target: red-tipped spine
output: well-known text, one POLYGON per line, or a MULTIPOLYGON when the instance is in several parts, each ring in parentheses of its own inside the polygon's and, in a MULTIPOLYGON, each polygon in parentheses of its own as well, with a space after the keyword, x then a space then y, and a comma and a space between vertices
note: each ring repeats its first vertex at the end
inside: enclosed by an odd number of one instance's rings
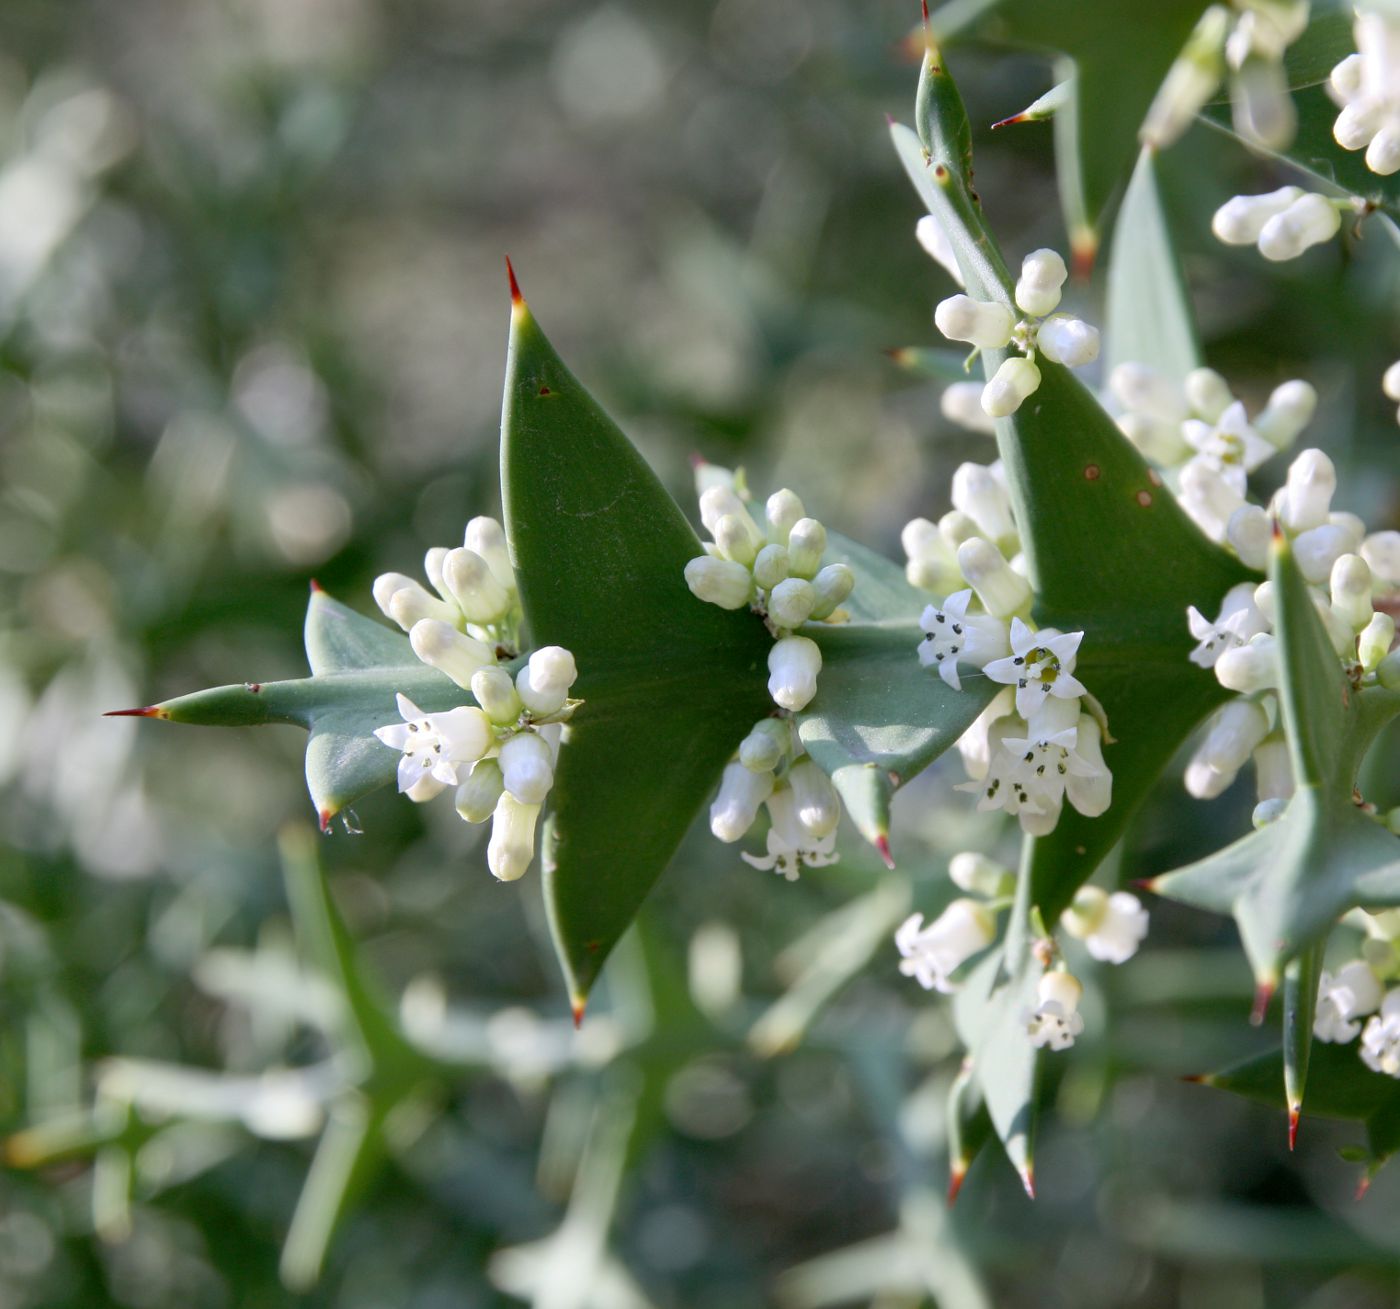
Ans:
POLYGON ((876 838, 874 844, 887 868, 891 870, 895 869, 896 865, 892 855, 888 835, 881 832, 876 838))
POLYGON ((102 717, 121 717, 128 716, 158 718, 168 718, 168 713, 159 706, 146 706, 142 707, 103 712, 102 717))
POLYGON ((1020 1172, 1023 1187, 1029 1199, 1036 1200, 1036 1192, 1033 1165, 1028 1163, 1024 1170, 1020 1172))
POLYGON ((965 1180, 967 1170, 965 1165, 959 1163, 951 1166, 946 1199, 947 1205, 951 1208, 955 1203, 965 1180))
POLYGON ((334 816, 333 810, 328 809, 323 809, 318 812, 318 818, 320 831, 324 834, 329 832, 331 822, 334 816))
POLYGON ((507 254, 505 261, 508 274, 510 293, 513 306, 523 304, 523 297, 509 256, 507 254))
POLYGON ((1263 1022, 1276 987, 1276 982, 1266 979, 1256 984, 1250 1018, 1251 1025, 1259 1027, 1263 1022))
POLYGON ((316 578, 311 578, 309 583, 310 591, 314 594, 324 593, 324 589, 316 578))
POLYGON ((991 130, 996 130, 1003 127, 1020 123, 1030 121, 1029 115, 1025 111, 991 124, 991 130))
POLYGON ((1130 884, 1136 888, 1155 893, 1157 880, 1156 878, 1142 878, 1140 879, 1133 879, 1130 884))
POLYGON ((586 998, 574 997, 571 1002, 571 1011, 574 1026, 576 1030, 580 1029, 584 1016, 587 1001, 586 998))
POLYGON ((1292 1106, 1289 1111, 1288 1142, 1288 1147, 1291 1152, 1295 1150, 1300 1120, 1300 1110, 1298 1106, 1292 1106))

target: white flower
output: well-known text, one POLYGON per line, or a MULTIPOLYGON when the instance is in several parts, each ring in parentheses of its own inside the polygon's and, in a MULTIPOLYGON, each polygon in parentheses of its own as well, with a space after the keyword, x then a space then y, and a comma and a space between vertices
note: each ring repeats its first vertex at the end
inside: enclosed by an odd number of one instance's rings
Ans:
POLYGON ((970 778, 978 780, 987 777, 994 748, 990 736, 993 726, 1001 719, 1014 713, 1014 693, 1012 688, 1004 687, 959 738, 956 743, 964 767, 970 778))
MULTIPOLYGON (((773 871, 790 881, 797 881, 802 867, 823 867, 840 861, 834 849, 835 841, 834 822, 825 835, 817 836, 803 823, 799 809, 800 799, 792 786, 782 786, 772 792, 765 801, 771 823, 766 838, 766 856, 757 856, 741 851, 741 858, 755 868, 773 871)), ((839 801, 836 812, 839 818, 839 801)))
POLYGON ((1002 742, 1003 748, 1020 762, 1019 772, 1037 806, 1043 810, 1061 807, 1070 776, 1092 776, 1097 771, 1077 754, 1078 731, 1077 724, 1052 733, 1023 737, 1004 736, 1002 742))
POLYGON ((1027 720, 1040 708, 1048 697, 1077 698, 1085 695, 1085 688, 1073 675, 1077 651, 1083 638, 1084 632, 1062 634, 1050 627, 1036 633, 1018 618, 1012 618, 1010 633, 1012 656, 986 663, 984 671, 993 681, 1016 686, 1016 710, 1027 720))
POLYGON ((902 957, 900 972, 915 978, 925 990, 934 989, 950 994, 958 988, 950 977, 962 964, 993 942, 995 929, 994 917, 986 907, 973 900, 964 898, 953 901, 935 921, 923 928, 923 914, 914 913, 896 930, 895 943, 902 957))
POLYGON ((1358 6, 1353 31, 1358 53, 1349 56, 1333 69, 1328 88, 1342 107, 1333 129, 1334 140, 1345 150, 1366 149, 1365 162, 1372 172, 1386 176, 1400 170, 1400 14, 1358 6))
POLYGON ((1229 485, 1242 497, 1245 491, 1247 475, 1276 453, 1275 447, 1256 433, 1249 423, 1243 402, 1235 401, 1229 405, 1214 424, 1191 418, 1182 424, 1182 435, 1201 457, 1222 474, 1229 485))
POLYGON ((979 778, 958 784, 953 789, 978 794, 978 811, 1001 809, 1018 818, 1023 830, 1034 835, 1043 835, 1054 829, 1062 805, 1063 789, 1036 777, 1028 768, 1024 758, 1024 751, 1014 752, 1006 746, 1011 733, 1024 729, 1024 724, 1015 716, 993 722, 987 734, 989 752, 985 773, 979 778))
MULTIPOLYGON (((425 714, 403 694, 396 697, 398 711, 404 721, 375 729, 374 734, 385 745, 402 752, 397 773, 398 791, 408 793, 429 777, 439 785, 431 790, 434 794, 443 787, 459 785, 458 766, 479 760, 493 744, 491 724, 482 710, 474 706, 462 706, 442 713, 425 714)), ((412 798, 431 798, 419 791, 412 798)))
POLYGON ((1110 894, 1097 887, 1085 886, 1076 893, 1072 906, 1062 915, 1061 924, 1071 936, 1083 941, 1090 955, 1098 961, 1121 965, 1136 953, 1148 930, 1148 913, 1131 893, 1121 891, 1110 894))
POLYGON ((1254 585, 1242 582, 1229 590, 1223 600, 1219 616, 1212 623, 1193 606, 1188 607, 1187 614, 1191 637, 1199 643, 1189 657, 1191 662, 1202 668, 1212 668, 1225 651, 1243 645, 1256 633, 1267 630, 1268 622, 1254 604, 1254 585))
POLYGON ((1364 1062, 1375 1071, 1400 1079, 1400 987, 1386 993, 1379 1013, 1368 1020, 1362 1032, 1360 1055, 1364 1062))
POLYGON ((1355 960, 1343 966, 1335 976, 1324 970, 1320 977, 1314 1024, 1314 1037, 1328 1043, 1347 1043, 1356 1037, 1361 1028, 1359 1019, 1376 1011, 1382 1000, 1381 984, 1368 964, 1361 960, 1355 960))
POLYGON ((981 668, 990 660, 1004 656, 1010 650, 1005 622, 985 614, 966 614, 972 595, 971 589, 949 595, 942 605, 928 605, 921 614, 920 625, 925 634, 918 651, 920 662, 926 667, 936 666, 943 681, 956 691, 961 689, 958 665, 960 661, 974 668, 981 668))
POLYGON ((1023 1015, 1028 1036, 1035 1047, 1061 1051, 1072 1046, 1075 1038, 1084 1030, 1084 1020, 1077 1010, 1083 987, 1072 974, 1062 971, 1047 972, 1040 980, 1037 991, 1038 1008, 1023 1015))

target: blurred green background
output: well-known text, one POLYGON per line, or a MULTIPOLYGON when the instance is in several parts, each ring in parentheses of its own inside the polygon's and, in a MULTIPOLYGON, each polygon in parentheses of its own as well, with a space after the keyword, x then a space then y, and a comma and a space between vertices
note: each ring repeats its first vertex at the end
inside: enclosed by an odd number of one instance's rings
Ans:
MULTIPOLYGON (((918 210, 886 139, 885 113, 909 118, 915 69, 904 51, 912 5, 841 0, 610 0, 4 0, 0 39, 0 1132, 68 1120, 172 1064, 206 1070, 231 1124, 169 1118, 141 1149, 0 1174, 0 1306, 451 1308, 529 1302, 554 1308, 789 1306, 1384 1306, 1400 1298, 1400 1182, 1388 1172, 1355 1204, 1348 1127, 1310 1121, 1289 1157, 1282 1116, 1178 1081, 1269 1042, 1245 1024, 1249 978, 1229 924, 1155 903, 1149 947, 1125 969, 1086 973, 1089 1036, 1052 1064, 1034 1207, 992 1146, 946 1212, 942 1097, 958 1063, 946 1006, 899 977, 889 933, 905 913, 947 901, 946 857, 964 847, 1015 853, 1012 837, 950 792, 955 760, 901 795, 893 876, 847 835, 842 862, 791 885, 757 872, 699 831, 664 878, 576 1039, 547 938, 537 874, 502 887, 451 808, 374 795, 320 847, 363 966, 472 1066, 395 1124, 385 1165, 360 1189, 315 1290, 284 1290, 277 1265, 320 1124, 315 1100, 251 1112, 268 1070, 315 1064, 327 1051, 316 1017, 326 982, 298 962, 276 850, 279 829, 310 820, 295 729, 224 732, 97 717, 209 684, 297 675, 308 579, 365 609, 376 572, 416 572, 426 546, 455 543, 468 516, 497 510, 496 435, 507 320, 506 251, 545 330, 688 507, 689 454, 746 466, 755 488, 792 484, 825 523, 896 555, 902 523, 943 512, 955 465, 994 457, 985 439, 945 427, 933 388, 897 371, 886 348, 935 342, 928 311, 949 283, 912 240, 918 210)), ((1395 420, 1375 381, 1396 353, 1397 262, 1378 231, 1276 267, 1210 241, 1208 215, 1229 194, 1282 184, 1222 137, 1199 127, 1167 158, 1167 185, 1209 357, 1254 408, 1282 378, 1307 376, 1324 397, 1309 434, 1338 461, 1342 508, 1400 527, 1395 420)), ((1046 124, 976 135, 980 194, 1010 256, 1063 241, 1046 124)), ((1116 877, 1146 877, 1211 848, 1248 825, 1249 781, 1209 805, 1187 799, 1174 772, 1136 828, 1116 877)), ((975 125, 1012 115, 1050 85, 1041 60, 969 50, 952 59, 975 125)), ((1379 754, 1374 799, 1400 803, 1393 738, 1379 754)), ((1101 322, 1099 277, 1068 302, 1101 322)))

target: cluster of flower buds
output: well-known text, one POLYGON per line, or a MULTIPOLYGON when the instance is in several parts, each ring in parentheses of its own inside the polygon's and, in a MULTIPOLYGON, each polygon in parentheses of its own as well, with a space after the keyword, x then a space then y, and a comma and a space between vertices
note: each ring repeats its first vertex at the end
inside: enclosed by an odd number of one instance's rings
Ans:
MULTIPOLYGON (((1168 472, 1181 505, 1210 539, 1225 543, 1233 514, 1246 505, 1246 477, 1268 459, 1291 446, 1316 411, 1317 395, 1310 383, 1295 379, 1276 386, 1263 409, 1251 420, 1243 403, 1235 398, 1222 375, 1208 368, 1195 369, 1179 387, 1145 364, 1123 363, 1114 369, 1107 382, 1113 406, 1120 411, 1117 425, 1144 456, 1168 472)), ((1267 547, 1267 535, 1251 545, 1256 554, 1267 547)))
POLYGON ((951 488, 952 509, 935 523, 920 517, 908 522, 900 535, 907 558, 906 575, 912 586, 941 596, 973 584, 986 592, 1003 618, 1026 609, 1031 592, 1022 572, 1025 565, 1003 468, 999 460, 989 465, 966 462, 955 471, 951 488))
POLYGON ((1400 984, 1400 955, 1396 939, 1400 934, 1400 915, 1393 910, 1375 914, 1354 911, 1346 921, 1358 920, 1367 931, 1359 956, 1332 972, 1324 970, 1320 978, 1313 1030, 1315 1038, 1328 1043, 1348 1044, 1360 1036, 1358 1052, 1363 1062, 1374 1071, 1400 1079, 1400 984))
POLYGON ((1353 30, 1357 51, 1338 63, 1331 73, 1327 89, 1341 109, 1333 128, 1334 139, 1345 151, 1365 150, 1366 167, 1380 175, 1391 175, 1400 169, 1400 9, 1357 6, 1353 30))
POLYGON ((376 729, 375 736, 388 747, 403 752, 398 766, 398 788, 416 802, 424 802, 453 786, 458 814, 469 823, 493 822, 486 858, 491 872, 501 881, 515 880, 525 872, 534 855, 536 827, 541 808, 553 784, 563 726, 579 703, 568 695, 578 673, 572 654, 560 646, 537 649, 515 675, 494 662, 476 669, 467 684, 477 704, 426 715, 403 695, 397 696, 401 722, 376 729))
POLYGON ((409 634, 416 655, 467 689, 476 670, 496 664, 498 648, 512 650, 517 639, 521 614, 519 595, 501 523, 489 517, 474 517, 467 525, 462 548, 435 547, 427 552, 423 566, 433 591, 412 578, 395 571, 378 576, 373 585, 373 596, 381 611, 409 634))
POLYGON ((760 808, 766 808, 769 822, 764 856, 742 853, 741 857, 755 868, 773 871, 791 881, 797 880, 802 867, 821 867, 838 862, 834 839, 841 815, 840 799, 828 776, 805 752, 788 716, 775 716, 760 720, 742 741, 734 759, 725 768, 717 795, 710 809, 710 829, 719 840, 729 843, 741 839, 756 822, 760 808))
POLYGON ((1282 60, 1285 50, 1306 30, 1309 13, 1308 0, 1231 0, 1230 8, 1216 4, 1206 10, 1160 88, 1146 116, 1140 135, 1144 143, 1161 150, 1179 138, 1196 114, 1211 99, 1228 68, 1235 129, 1244 139, 1267 149, 1280 150, 1290 143, 1296 131, 1296 117, 1282 60))
POLYGON ((1291 260, 1313 246, 1327 242, 1339 231, 1343 211, 1362 212, 1366 202, 1352 198, 1334 198, 1289 185, 1265 194, 1234 196, 1216 211, 1212 220, 1212 230, 1218 239, 1228 245, 1256 245, 1264 257, 1275 262, 1291 260))
POLYGON ((741 482, 728 472, 706 465, 700 499, 701 520, 713 539, 705 544, 706 553, 688 562, 684 580, 695 597, 725 609, 751 608, 764 618, 776 639, 769 655, 769 691, 778 707, 793 712, 801 711, 813 698, 821 665, 820 649, 813 640, 794 633, 808 621, 840 622, 845 616, 840 607, 854 589, 855 575, 846 563, 822 564, 828 536, 821 522, 808 516, 800 498, 786 488, 767 498, 764 528, 757 525, 744 500, 741 482))
POLYGON ((1088 364, 1099 356, 1099 334, 1096 328, 1068 314, 1055 313, 1068 274, 1063 260, 1054 250, 1040 249, 1026 256, 1014 291, 1015 309, 1000 301, 981 301, 960 293, 937 304, 933 320, 947 338, 971 344, 978 350, 1013 347, 1022 352, 1005 359, 980 392, 980 408, 992 419, 1013 414, 1040 385, 1040 373, 1035 361, 1037 356, 1072 367, 1088 364))
MULTIPOLYGON (((1369 533, 1358 517, 1330 509, 1337 481, 1332 461, 1320 450, 1307 449, 1292 462, 1285 483, 1267 509, 1246 503, 1232 512, 1227 525, 1228 540, 1246 564, 1265 566, 1272 519, 1290 537, 1292 550, 1338 658, 1354 677, 1374 676, 1394 641, 1395 622, 1388 610, 1400 596, 1400 531, 1369 533)), ((1240 694, 1216 713, 1186 772, 1187 791, 1203 799, 1223 793, 1251 756, 1256 766, 1259 794, 1256 824, 1276 818, 1294 788, 1274 692, 1279 681, 1279 655, 1274 634, 1275 604, 1272 582, 1259 584, 1241 583, 1226 593, 1217 616, 1211 620, 1193 607, 1188 610, 1189 629, 1197 644, 1189 658, 1199 666, 1212 669, 1223 686, 1240 694)))

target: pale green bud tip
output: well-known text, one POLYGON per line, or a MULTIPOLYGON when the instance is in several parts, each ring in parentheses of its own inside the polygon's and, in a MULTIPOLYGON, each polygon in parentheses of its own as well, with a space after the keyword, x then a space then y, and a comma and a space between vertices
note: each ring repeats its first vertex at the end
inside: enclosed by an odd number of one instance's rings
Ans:
POLYGON ((1075 939, 1084 940, 1095 933, 1103 922, 1108 910, 1108 894, 1099 887, 1085 886, 1078 890, 1070 907, 1061 915, 1060 924, 1075 939))
POLYGON ((1043 975, 1038 984, 1037 994, 1040 1004, 1055 1003, 1059 1004, 1066 1015, 1076 1012, 1083 993, 1082 985, 1074 975, 1066 971, 1052 971, 1043 975))
POLYGON ((546 646, 536 650, 531 655, 528 662, 531 684, 539 692, 568 691, 577 679, 577 667, 572 653, 562 646, 546 646))
POLYGON ((1012 357, 1003 361, 993 378, 984 387, 982 395, 982 406, 985 413, 994 418, 1009 416, 1017 411, 1021 405, 1040 386, 1040 371, 1030 360, 1019 357, 1012 357))
POLYGON ((754 581, 765 590, 771 590, 789 576, 790 568, 788 553, 785 544, 775 544, 766 545, 756 556, 753 566, 754 581))
POLYGON ((537 805, 543 802, 553 784, 552 752, 546 742, 533 732, 523 732, 509 738, 501 747, 499 756, 504 788, 524 805, 537 805))
POLYGON ((1031 589, 1026 579, 1012 569, 994 545, 979 537, 963 542, 957 553, 958 565, 964 577, 977 593, 984 606, 992 616, 1005 619, 1023 610, 1031 600, 1031 589))
POLYGON ((485 558, 471 549, 461 547, 448 552, 443 565, 444 580, 456 602, 469 621, 480 624, 494 623, 506 615, 512 606, 511 594, 497 579, 485 558))
POLYGON ((1357 648, 1358 658, 1364 670, 1368 672, 1378 669, 1385 658, 1395 637, 1396 627, 1394 618, 1387 613, 1375 612, 1359 635, 1357 648))
POLYGON ((462 688, 468 689, 475 674, 483 668, 494 663, 494 651, 482 642, 463 634, 447 623, 434 619, 423 619, 414 623, 410 630, 410 642, 415 653, 420 660, 444 673, 462 688))
POLYGON ((960 852, 951 858, 948 869, 949 876, 955 885, 970 895, 978 895, 990 898, 1002 894, 1012 876, 1009 869, 977 852, 960 852))
POLYGON ((1376 668, 1376 672, 1381 685, 1390 690, 1400 690, 1400 649, 1391 652, 1381 659, 1376 668))
POLYGON ((714 526, 715 542, 723 556, 746 567, 751 567, 763 542, 747 513, 742 517, 736 514, 724 514, 714 526))
POLYGON ((489 870, 500 881, 512 881, 517 879, 525 872, 533 858, 536 824, 540 811, 540 805, 523 803, 507 791, 503 791, 494 811, 491 837, 488 844, 487 859, 489 870))
POLYGON ((811 617, 820 620, 829 617, 851 594, 855 585, 855 575, 848 565, 838 563, 826 566, 819 571, 812 584, 817 598, 811 617))
POLYGON ((739 609, 748 604, 752 593, 753 577, 747 568, 730 560, 702 556, 689 561, 684 570, 686 583, 693 594, 699 599, 729 610, 739 609))
POLYGON ((478 824, 491 818, 504 789, 504 781, 499 763, 494 758, 477 761, 466 780, 458 787, 455 798, 455 806, 460 816, 469 823, 478 824))
POLYGON ((506 669, 498 666, 491 666, 479 670, 471 677, 470 688, 472 694, 489 718, 496 724, 509 724, 517 720, 523 708, 512 677, 506 669))
POLYGON ((782 760, 785 752, 778 738, 772 732, 760 730, 761 724, 740 743, 739 754, 740 762, 748 769, 755 772, 770 772, 776 768, 782 760))
POLYGON ((811 582, 798 578, 789 578, 776 586, 770 593, 767 607, 769 617, 775 626, 782 629, 797 628, 809 618, 816 603, 817 595, 811 582))
POLYGON ((788 551, 790 571, 793 576, 810 580, 821 567, 821 559, 827 545, 827 536, 824 526, 815 518, 805 517, 794 524, 788 537, 788 551))
POLYGON ((780 707, 796 712, 806 707, 816 693, 816 680, 822 664, 821 652, 816 643, 806 637, 790 636, 778 640, 771 649, 767 660, 770 673, 768 688, 774 700, 780 707))
POLYGON ((807 514, 800 498, 792 490, 784 488, 771 495, 766 503, 766 516, 769 540, 780 545, 786 545, 791 528, 807 514))
POLYGON ((1390 365, 1384 372, 1382 380, 1382 391, 1391 400, 1400 402, 1400 359, 1390 365))

